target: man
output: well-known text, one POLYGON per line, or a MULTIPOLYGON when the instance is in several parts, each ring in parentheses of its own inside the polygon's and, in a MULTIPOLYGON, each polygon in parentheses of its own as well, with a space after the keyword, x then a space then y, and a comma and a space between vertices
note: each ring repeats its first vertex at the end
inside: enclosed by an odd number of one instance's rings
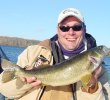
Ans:
MULTIPOLYGON (((77 9, 71 8, 67 8, 61 12, 58 18, 57 33, 55 36, 48 40, 46 40, 42 42, 37 45, 30 46, 26 49, 23 52, 18 58, 18 60, 17 64, 23 68, 25 68, 29 70, 35 67, 40 67, 39 65, 51 64, 49 65, 51 65, 59 63, 72 56, 74 56, 83 52, 96 46, 96 42, 94 38, 89 34, 86 33, 86 27, 83 16, 81 14, 77 9)), ((16 83, 16 79, 13 80, 4 84, 1 84, 2 88, 0 88, 1 93, 8 97, 12 97, 21 100, 83 100, 105 100, 105 94, 104 94, 102 86, 98 79, 99 75, 101 74, 102 68, 100 65, 97 69, 93 72, 92 77, 88 85, 88 90, 87 90, 78 82, 74 84, 66 86, 59 86, 55 87, 49 86, 42 86, 42 82, 34 77, 29 78, 27 77, 22 77, 20 82, 19 83, 19 87, 18 89, 15 83, 16 83), (12 91, 12 93, 6 88, 11 85, 10 91, 12 91)), ((108 91, 110 90, 106 90, 106 92, 108 91)))

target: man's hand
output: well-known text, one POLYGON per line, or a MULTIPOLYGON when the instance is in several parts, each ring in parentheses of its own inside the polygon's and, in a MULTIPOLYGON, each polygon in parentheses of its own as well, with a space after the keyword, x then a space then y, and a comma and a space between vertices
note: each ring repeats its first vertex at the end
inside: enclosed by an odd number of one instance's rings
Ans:
POLYGON ((32 77, 25 78, 27 77, 23 78, 21 78, 22 81, 32 85, 34 87, 39 88, 41 85, 41 81, 39 80, 36 79, 38 78, 32 77))
POLYGON ((100 75, 102 70, 102 66, 100 65, 92 74, 93 76, 90 81, 89 85, 93 85, 97 83, 98 82, 98 78, 100 75))

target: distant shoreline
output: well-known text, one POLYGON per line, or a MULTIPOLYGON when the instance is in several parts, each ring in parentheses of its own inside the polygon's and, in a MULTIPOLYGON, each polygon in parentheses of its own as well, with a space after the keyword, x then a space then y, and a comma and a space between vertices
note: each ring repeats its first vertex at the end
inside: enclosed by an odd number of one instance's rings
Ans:
POLYGON ((32 40, 26 39, 15 37, 1 36, 0 37, 0 45, 7 46, 13 46, 22 47, 26 47, 30 45, 35 45, 39 43, 41 41, 37 40, 32 40))

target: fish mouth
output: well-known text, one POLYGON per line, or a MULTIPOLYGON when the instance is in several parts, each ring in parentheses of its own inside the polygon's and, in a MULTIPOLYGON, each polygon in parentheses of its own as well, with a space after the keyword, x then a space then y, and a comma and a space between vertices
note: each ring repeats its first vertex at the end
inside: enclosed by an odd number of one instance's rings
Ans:
POLYGON ((98 63, 98 59, 96 57, 90 56, 90 61, 94 64, 98 63))
POLYGON ((90 63, 91 62, 94 66, 94 70, 101 64, 102 60, 103 59, 92 56, 89 56, 90 63))

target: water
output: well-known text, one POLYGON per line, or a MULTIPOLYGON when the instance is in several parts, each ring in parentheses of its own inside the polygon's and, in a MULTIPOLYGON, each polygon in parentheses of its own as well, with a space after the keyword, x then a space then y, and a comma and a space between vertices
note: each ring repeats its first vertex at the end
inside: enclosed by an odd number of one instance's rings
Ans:
POLYGON ((104 66, 108 71, 110 77, 110 57, 105 57, 107 58, 104 58, 105 65, 104 66))
POLYGON ((26 48, 21 47, 7 46, 0 46, 6 55, 9 59, 11 61, 15 63, 17 62, 18 55, 23 52, 23 50, 26 48))
POLYGON ((110 85, 110 57, 106 57, 104 60, 105 62, 104 66, 105 70, 107 70, 106 76, 108 77, 108 82, 110 85))

